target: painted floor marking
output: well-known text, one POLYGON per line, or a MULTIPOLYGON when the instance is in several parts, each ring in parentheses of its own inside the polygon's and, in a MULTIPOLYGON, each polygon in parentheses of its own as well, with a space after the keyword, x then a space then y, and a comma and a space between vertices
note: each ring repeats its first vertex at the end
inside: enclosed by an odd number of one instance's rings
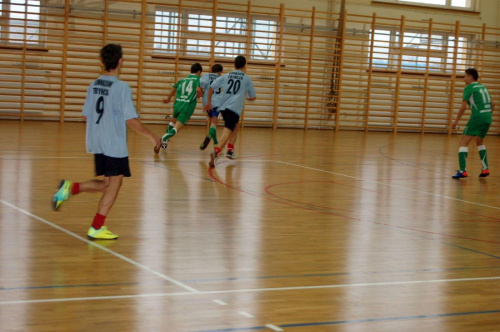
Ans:
POLYGON ((0 199, 0 203, 2 203, 7 206, 11 208, 43 223, 47 225, 71 236, 77 239, 104 251, 135 266, 152 274, 163 279, 168 281, 193 293, 198 293, 198 290, 185 284, 155 270, 116 252, 98 244, 72 232, 47 220, 31 213, 23 209, 16 206, 5 201, 0 199))
POLYGON ((175 296, 198 295, 223 294, 251 293, 266 292, 302 290, 329 289, 339 288, 360 287, 393 286, 401 285, 424 284, 440 283, 461 282, 468 282, 494 280, 500 280, 500 276, 496 277, 467 278, 449 279, 419 280, 386 282, 350 284, 335 284, 312 286, 277 287, 273 288, 238 289, 234 290, 220 290, 208 291, 186 292, 161 293, 113 296, 91 297, 67 298, 52 299, 26 300, 0 301, 0 305, 13 304, 41 303, 50 302, 81 301, 96 300, 119 299, 145 298, 150 297, 168 297, 175 296))
POLYGON ((402 189, 415 192, 429 195, 433 196, 452 200, 484 207, 500 210, 500 207, 492 206, 474 202, 464 200, 452 197, 419 190, 397 185, 394 185, 376 181, 348 175, 340 173, 333 172, 320 169, 292 163, 276 160, 275 162, 297 167, 301 167, 302 168, 321 172, 344 177, 358 180, 382 185, 395 188, 402 189))
POLYGON ((255 317, 255 316, 243 311, 239 311, 238 313, 243 316, 248 317, 246 318, 251 318, 255 317))

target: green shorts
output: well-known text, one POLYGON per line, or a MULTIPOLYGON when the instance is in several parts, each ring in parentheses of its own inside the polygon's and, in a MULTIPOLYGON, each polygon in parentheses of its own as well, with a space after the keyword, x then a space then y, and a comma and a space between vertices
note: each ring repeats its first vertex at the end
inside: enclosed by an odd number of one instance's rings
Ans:
POLYGON ((178 121, 185 125, 188 121, 194 112, 196 105, 196 103, 192 103, 176 102, 174 105, 174 110, 173 117, 177 119, 177 121, 178 121))
POLYGON ((464 127, 463 135, 472 136, 478 136, 482 138, 484 138, 486 135, 490 127, 491 123, 489 122, 482 121, 481 119, 470 119, 467 124, 465 128, 464 127))

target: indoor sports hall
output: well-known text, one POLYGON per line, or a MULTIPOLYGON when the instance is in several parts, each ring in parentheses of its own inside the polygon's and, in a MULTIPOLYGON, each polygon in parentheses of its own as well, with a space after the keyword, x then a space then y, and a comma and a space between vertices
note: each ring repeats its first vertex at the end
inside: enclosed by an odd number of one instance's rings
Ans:
MULTIPOLYGON (((500 117, 497 112, 500 102, 500 2, 493 0, 284 0, 277 2, 258 0, 128 0, 12 0, 0 2, 0 331, 434 331, 500 331, 500 117), (94 178, 94 157, 86 152, 86 124, 81 115, 89 84, 102 74, 98 51, 109 42, 122 45, 124 62, 119 77, 130 86, 141 122, 154 134, 162 136, 173 116, 172 104, 162 103, 176 81, 187 75, 193 62, 200 62, 205 74, 217 62, 229 73, 238 54, 247 56, 246 74, 252 78, 258 99, 246 102, 235 146, 236 160, 220 155, 214 168, 208 165, 213 142, 203 151, 198 147, 207 134, 208 124, 201 100, 187 125, 156 155, 150 141, 130 129, 127 138, 131 177, 126 178, 105 223, 119 235, 118 240, 91 240, 85 235, 100 202, 100 193, 83 193, 72 196, 55 212, 51 201, 61 179, 80 181, 94 178), (484 165, 474 142, 468 145, 467 178, 451 179, 459 167, 459 144, 472 110, 468 107, 455 129, 451 126, 462 104, 466 68, 476 68, 497 109, 493 109, 491 126, 483 142, 487 149, 490 177, 478 177, 484 165)), ((217 130, 219 136, 224 126, 221 118, 217 130)))

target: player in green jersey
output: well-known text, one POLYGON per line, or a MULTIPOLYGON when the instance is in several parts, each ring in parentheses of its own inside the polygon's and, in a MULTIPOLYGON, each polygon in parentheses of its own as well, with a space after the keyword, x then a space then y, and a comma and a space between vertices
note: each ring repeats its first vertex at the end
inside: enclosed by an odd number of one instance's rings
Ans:
MULTIPOLYGON (((186 124, 192 115, 195 109, 198 97, 202 97, 203 93, 200 87, 200 77, 202 73, 202 66, 198 63, 194 63, 191 67, 191 74, 176 83, 167 98, 162 101, 166 104, 169 103, 174 94, 176 96, 174 105, 173 120, 169 124, 166 132, 162 137, 162 143, 161 147, 165 149, 169 140, 186 124)), ((158 155, 160 148, 155 147, 154 151, 158 155)))
POLYGON ((471 109, 472 113, 464 130, 460 143, 459 154, 459 166, 460 168, 452 178, 457 179, 469 177, 466 171, 466 161, 468 154, 468 145, 474 137, 477 146, 482 164, 482 170, 478 177, 486 177, 490 174, 487 161, 487 153, 483 141, 487 133, 492 122, 492 116, 495 106, 486 87, 477 81, 479 76, 477 70, 473 68, 470 68, 465 71, 464 81, 466 85, 463 93, 462 104, 456 118, 451 125, 454 130, 466 109, 468 104, 471 109))

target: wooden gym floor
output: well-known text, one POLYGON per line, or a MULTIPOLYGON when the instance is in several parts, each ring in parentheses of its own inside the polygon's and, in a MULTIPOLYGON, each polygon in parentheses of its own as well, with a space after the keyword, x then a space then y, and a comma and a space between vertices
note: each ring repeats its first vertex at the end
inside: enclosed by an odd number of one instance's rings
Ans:
MULTIPOLYGON (((500 331, 500 137, 491 135, 486 139, 492 175, 484 180, 477 177, 481 168, 476 147, 470 145, 468 179, 451 180, 457 165, 458 135, 344 132, 244 128, 236 145, 237 161, 220 158, 215 169, 208 169, 209 152, 197 149, 206 134, 203 126, 186 126, 170 143, 167 151, 155 157, 148 140, 129 131, 129 143, 132 177, 126 180, 106 223, 120 238, 115 241, 87 241, 86 234, 101 195, 84 193, 70 198, 57 213, 51 210, 50 199, 60 179, 83 181, 93 177, 93 158, 85 152, 84 123, 24 122, 0 120, 0 331, 196 331, 500 331)), ((163 125, 148 126, 159 134, 165 130, 163 125)))

